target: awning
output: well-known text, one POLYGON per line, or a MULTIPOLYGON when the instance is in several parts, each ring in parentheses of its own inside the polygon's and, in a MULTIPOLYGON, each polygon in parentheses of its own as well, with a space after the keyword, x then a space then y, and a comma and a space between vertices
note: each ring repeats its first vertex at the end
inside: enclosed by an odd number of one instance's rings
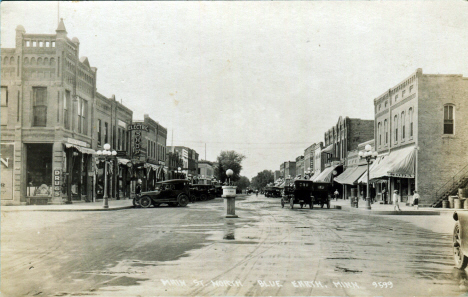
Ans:
POLYGON ((65 148, 71 148, 71 147, 75 148, 79 151, 84 154, 96 154, 96 151, 92 149, 87 148, 72 144, 66 143, 63 144, 67 147, 65 148))
POLYGON ((326 148, 321 151, 322 153, 326 153, 333 154, 333 144, 330 145, 326 147, 326 148))
POLYGON ((327 168, 318 175, 313 181, 316 182, 331 182, 331 179, 334 171, 336 167, 341 166, 339 165, 334 165, 336 166, 331 166, 327 168))
POLYGON ((341 174, 333 180, 341 184, 353 185, 363 174, 363 173, 367 171, 367 165, 362 166, 350 167, 349 167, 341 174))
POLYGON ((118 164, 127 165, 128 161, 129 162, 131 161, 128 159, 123 158, 119 158, 117 157, 118 164))
POLYGON ((318 175, 320 175, 321 172, 315 172, 314 175, 313 175, 308 179, 311 180, 313 181, 318 175))
MULTIPOLYGON (((390 154, 379 158, 374 162, 370 168, 370 172, 369 177, 370 180, 376 179, 380 179, 386 177, 393 177, 414 178, 415 156, 415 151, 414 146, 408 147, 390 152, 390 154)), ((367 176, 362 175, 358 182, 367 183, 367 176)))

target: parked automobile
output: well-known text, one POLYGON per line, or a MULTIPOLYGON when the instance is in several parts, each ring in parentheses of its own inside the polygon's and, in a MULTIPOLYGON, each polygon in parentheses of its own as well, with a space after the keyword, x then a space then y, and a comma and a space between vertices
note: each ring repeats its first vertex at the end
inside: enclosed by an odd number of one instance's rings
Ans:
POLYGON ((215 185, 215 197, 222 197, 223 191, 222 186, 220 185, 215 185))
POLYGON ((455 223, 453 234, 453 251, 454 255, 455 267, 459 269, 465 269, 468 265, 468 212, 464 211, 456 212, 453 215, 455 223))
POLYGON ((311 209, 313 208, 312 193, 313 182, 309 180, 295 180, 294 183, 289 184, 289 185, 284 187, 284 193, 281 199, 281 205, 284 209, 284 204, 289 204, 291 209, 294 208, 294 204, 299 204, 302 209, 304 205, 308 205, 311 209))
POLYGON ((190 192, 189 181, 184 179, 178 179, 174 180, 169 180, 157 183, 154 191, 150 191, 142 192, 140 197, 138 203, 141 207, 146 208, 150 207, 152 205, 158 207, 162 204, 166 204, 170 206, 180 206, 184 207, 189 203, 190 192))
POLYGON ((209 185, 199 184, 193 184, 195 185, 190 185, 190 197, 192 202, 195 201, 203 201, 208 200, 214 198, 213 195, 214 193, 212 189, 213 186, 209 185))
POLYGON ((313 182, 312 189, 312 193, 311 193, 313 201, 314 204, 318 204, 323 208, 325 204, 328 208, 330 208, 330 200, 332 193, 332 188, 331 183, 323 182, 313 182))

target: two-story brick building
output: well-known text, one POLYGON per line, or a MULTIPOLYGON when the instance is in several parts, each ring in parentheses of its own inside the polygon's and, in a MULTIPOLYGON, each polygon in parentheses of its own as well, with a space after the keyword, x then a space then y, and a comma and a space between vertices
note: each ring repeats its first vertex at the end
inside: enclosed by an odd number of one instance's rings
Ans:
POLYGON ((386 187, 390 193, 398 189, 403 203, 410 200, 415 188, 419 191, 421 198, 420 205, 437 205, 458 187, 462 185, 457 182, 467 180, 468 174, 468 155, 465 148, 468 137, 468 78, 459 75, 423 74, 422 69, 417 69, 414 73, 378 97, 374 99, 375 115, 375 146, 379 156, 371 168, 370 175, 371 180, 377 183, 377 192, 380 193, 382 187, 386 187))

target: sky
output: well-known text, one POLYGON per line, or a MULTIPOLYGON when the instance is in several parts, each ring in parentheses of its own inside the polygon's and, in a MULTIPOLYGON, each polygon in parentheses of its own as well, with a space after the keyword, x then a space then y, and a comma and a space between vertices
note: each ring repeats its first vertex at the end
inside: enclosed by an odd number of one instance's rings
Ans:
POLYGON ((310 145, 324 140, 324 132, 337 123, 339 117, 373 119, 373 100, 420 68, 427 74, 462 74, 468 77, 468 1, 348 1, 238 2, 234 1, 196 2, 82 2, 1 2, 1 48, 14 48, 16 25, 23 25, 27 33, 54 34, 58 24, 58 16, 63 19, 70 39, 76 36, 80 41, 80 56, 87 56, 91 65, 97 68, 97 90, 108 98, 113 94, 134 112, 134 119, 142 119, 145 113, 168 129, 167 145, 181 145, 195 149, 202 159, 214 161, 222 150, 234 150, 246 156, 241 174, 251 178, 264 169, 278 170, 282 162, 295 160, 310 145))

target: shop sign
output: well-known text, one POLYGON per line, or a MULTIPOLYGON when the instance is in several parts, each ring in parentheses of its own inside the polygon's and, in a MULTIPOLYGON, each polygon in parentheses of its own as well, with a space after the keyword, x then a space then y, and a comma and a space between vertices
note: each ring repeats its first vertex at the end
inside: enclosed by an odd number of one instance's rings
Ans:
POLYGON ((148 132, 149 132, 149 127, 147 125, 141 124, 131 124, 133 125, 129 125, 128 128, 129 131, 136 130, 142 130, 148 132))
POLYGON ((14 161, 14 144, 1 144, 0 151, 0 156, 1 166, 0 170, 1 196, 1 200, 13 200, 13 193, 14 185, 13 187, 14 161))
POLYGON ((87 143, 83 141, 78 140, 71 138, 67 138, 66 141, 71 144, 80 146, 85 147, 89 147, 91 146, 87 143))
POLYGON ((61 195, 61 181, 62 183, 61 176, 61 170, 60 168, 56 168, 55 170, 54 168, 54 196, 56 197, 60 197, 61 195))
POLYGON ((134 141, 133 150, 133 155, 135 156, 139 156, 141 152, 142 133, 141 131, 135 131, 134 134, 134 138, 133 136, 134 141))

